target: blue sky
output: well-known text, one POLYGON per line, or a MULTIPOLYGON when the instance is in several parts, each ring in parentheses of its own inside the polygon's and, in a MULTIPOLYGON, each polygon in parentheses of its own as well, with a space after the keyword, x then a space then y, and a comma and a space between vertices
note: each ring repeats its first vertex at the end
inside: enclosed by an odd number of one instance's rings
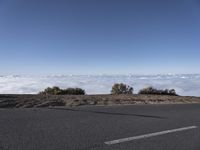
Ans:
POLYGON ((171 73, 200 73, 199 67, 200 63, 199 59, 200 53, 200 0, 94 0, 0 0, 0 73, 5 74, 57 74, 99 74, 103 73, 108 74, 125 74, 129 73, 138 74, 171 73))

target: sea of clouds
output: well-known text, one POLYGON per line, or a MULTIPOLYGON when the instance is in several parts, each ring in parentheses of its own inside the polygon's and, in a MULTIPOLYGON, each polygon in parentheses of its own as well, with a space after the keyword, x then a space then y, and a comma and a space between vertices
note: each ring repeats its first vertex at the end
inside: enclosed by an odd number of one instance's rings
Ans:
POLYGON ((159 89, 164 89, 166 88, 171 89, 175 89, 178 94, 181 95, 196 96, 200 96, 200 74, 183 74, 173 75, 169 74, 167 75, 44 75, 0 75, 0 94, 35 94, 47 87, 58 86, 62 88, 73 87, 79 87, 85 89, 87 94, 105 94, 110 93, 111 88, 114 83, 124 83, 134 87, 134 93, 137 93, 141 89, 148 86, 152 86, 159 89))

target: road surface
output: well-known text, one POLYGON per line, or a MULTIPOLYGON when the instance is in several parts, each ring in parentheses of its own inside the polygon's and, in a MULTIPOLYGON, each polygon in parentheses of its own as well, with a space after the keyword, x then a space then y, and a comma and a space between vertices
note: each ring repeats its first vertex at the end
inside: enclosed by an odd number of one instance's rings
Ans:
POLYGON ((149 105, 115 106, 87 106, 72 108, 58 108, 8 109, 0 109, 0 150, 105 150, 184 150, 200 150, 200 104, 181 104, 179 105, 149 105))

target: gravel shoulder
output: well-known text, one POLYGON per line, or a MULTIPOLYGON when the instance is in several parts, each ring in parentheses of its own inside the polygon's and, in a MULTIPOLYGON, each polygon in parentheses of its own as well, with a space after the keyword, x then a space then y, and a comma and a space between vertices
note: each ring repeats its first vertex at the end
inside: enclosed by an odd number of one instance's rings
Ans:
POLYGON ((72 106, 93 105, 123 105, 142 104, 179 104, 196 103, 200 103, 200 97, 184 96, 179 96, 157 95, 136 95, 138 94, 130 95, 19 95, 1 94, 0 97, 0 108, 22 108, 43 107, 64 106, 69 106, 74 107, 72 106))

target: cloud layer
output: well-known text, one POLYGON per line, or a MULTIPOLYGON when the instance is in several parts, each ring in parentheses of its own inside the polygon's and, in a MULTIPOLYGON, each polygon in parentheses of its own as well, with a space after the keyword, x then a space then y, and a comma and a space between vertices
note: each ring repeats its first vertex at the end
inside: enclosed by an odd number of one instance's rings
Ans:
POLYGON ((73 87, 79 87, 85 89, 87 94, 105 94, 110 93, 111 88, 114 83, 125 83, 129 85, 134 87, 134 92, 137 93, 139 89, 143 88, 150 85, 160 89, 164 89, 167 88, 171 89, 172 88, 176 90, 178 94, 182 95, 195 96, 200 96, 200 74, 188 75, 178 74, 180 75, 95 75, 55 75, 43 76, 21 75, 4 75, 0 76, 0 94, 33 94, 37 93, 45 88, 49 86, 58 86, 62 88, 73 87))

